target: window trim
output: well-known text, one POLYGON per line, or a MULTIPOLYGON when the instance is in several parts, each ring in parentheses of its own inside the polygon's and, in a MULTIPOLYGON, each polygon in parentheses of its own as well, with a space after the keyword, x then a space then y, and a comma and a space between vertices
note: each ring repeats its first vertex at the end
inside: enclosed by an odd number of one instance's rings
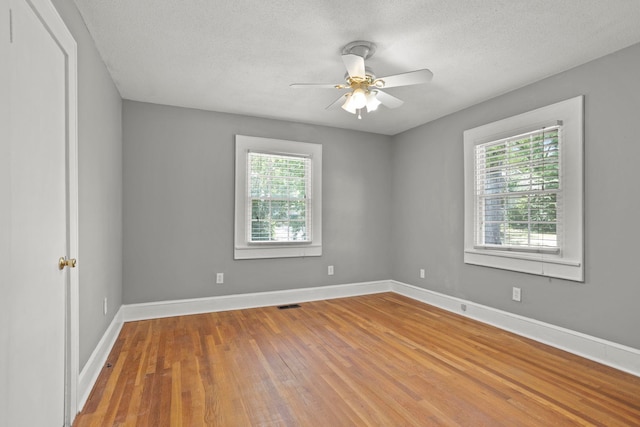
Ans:
POLYGON ((584 282, 584 148, 584 96, 579 96, 564 101, 464 131, 464 263, 471 264, 584 282), (561 251, 557 253, 534 253, 486 249, 474 246, 476 229, 475 224, 475 146, 481 144, 529 132, 559 121, 563 123, 563 138, 560 158, 563 184, 563 214, 561 251))
POLYGON ((234 259, 250 259, 322 256, 322 145, 319 144, 240 135, 235 135, 235 204, 234 227, 234 259), (249 198, 247 192, 247 158, 250 151, 268 153, 276 153, 311 158, 311 223, 312 230, 311 241, 291 242, 248 242, 248 211, 247 205, 249 198))

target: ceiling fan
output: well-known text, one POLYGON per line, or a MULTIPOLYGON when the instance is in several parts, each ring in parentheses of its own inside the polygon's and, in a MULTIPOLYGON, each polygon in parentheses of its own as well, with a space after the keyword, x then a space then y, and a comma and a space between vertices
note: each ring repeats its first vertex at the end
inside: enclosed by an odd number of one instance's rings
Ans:
POLYGON ((346 83, 334 84, 310 84, 300 83, 290 84, 291 88, 332 88, 342 90, 346 89, 350 91, 343 94, 335 101, 326 108, 333 109, 340 105, 347 112, 358 115, 358 119, 362 119, 361 112, 365 107, 368 112, 376 110, 380 104, 390 108, 396 108, 402 105, 403 101, 381 90, 387 88, 427 83, 432 80, 433 74, 429 69, 422 69, 378 78, 369 67, 365 67, 365 60, 371 57, 375 52, 376 47, 374 43, 366 41, 354 41, 344 47, 342 53, 342 59, 347 71, 345 75, 346 83))

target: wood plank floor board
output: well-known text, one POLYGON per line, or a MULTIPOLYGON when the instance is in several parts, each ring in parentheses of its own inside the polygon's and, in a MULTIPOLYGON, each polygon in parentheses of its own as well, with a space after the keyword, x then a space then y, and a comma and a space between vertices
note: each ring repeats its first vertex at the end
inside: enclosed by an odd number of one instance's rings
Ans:
POLYGON ((104 368, 82 412, 78 416, 73 426, 323 426, 640 426, 640 378, 545 345, 393 293, 303 303, 300 308, 281 310, 269 307, 125 323, 104 368))

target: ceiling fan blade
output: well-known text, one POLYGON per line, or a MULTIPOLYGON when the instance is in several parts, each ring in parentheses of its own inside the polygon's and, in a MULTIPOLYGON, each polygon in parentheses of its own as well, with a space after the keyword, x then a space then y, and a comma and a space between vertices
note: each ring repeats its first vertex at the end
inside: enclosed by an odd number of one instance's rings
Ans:
POLYGON ((341 56, 348 73, 351 78, 357 77, 364 78, 366 74, 364 58, 360 56, 353 54, 346 54, 341 56))
POLYGON ((326 107, 327 110, 334 109, 340 106, 341 106, 341 104, 345 102, 346 98, 348 95, 348 93, 345 93, 335 100, 333 103, 326 107))
POLYGON ((338 84, 310 83, 295 83, 290 85, 291 88, 327 88, 336 89, 334 88, 340 89, 347 88, 349 87, 342 84, 338 84))
POLYGON ((379 90, 376 90, 376 98, 386 107, 391 109, 400 107, 404 102, 400 99, 379 90))
POLYGON ((383 81, 384 85, 383 88, 421 84, 426 83, 432 80, 433 74, 430 70, 426 69, 419 70, 393 75, 385 77, 377 78, 376 81, 383 81))

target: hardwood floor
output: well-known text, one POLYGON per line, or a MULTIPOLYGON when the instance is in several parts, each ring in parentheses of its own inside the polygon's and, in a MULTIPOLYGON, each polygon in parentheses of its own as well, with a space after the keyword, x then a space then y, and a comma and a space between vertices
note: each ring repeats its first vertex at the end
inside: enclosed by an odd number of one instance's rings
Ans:
POLYGON ((77 418, 74 426, 427 426, 435 425, 452 426, 640 426, 640 378, 392 293, 357 297, 306 303, 297 308, 282 310, 273 307, 186 316, 126 323, 82 413, 77 418))

